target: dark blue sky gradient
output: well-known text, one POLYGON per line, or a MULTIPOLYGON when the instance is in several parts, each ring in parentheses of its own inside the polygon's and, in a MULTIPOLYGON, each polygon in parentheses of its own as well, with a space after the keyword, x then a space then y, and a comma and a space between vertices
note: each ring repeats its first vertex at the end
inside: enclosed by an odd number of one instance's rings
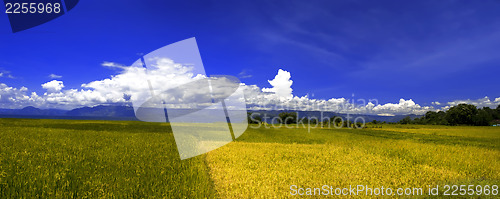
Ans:
POLYGON ((491 98, 500 97, 499 85, 500 63, 500 1, 288 1, 172 1, 82 0, 73 10, 59 18, 34 28, 13 34, 3 9, 0 19, 0 72, 9 71, 15 78, 0 78, 0 82, 15 87, 25 86, 40 93, 44 91, 40 85, 51 80, 47 76, 52 73, 63 76, 65 88, 80 88, 80 84, 109 77, 119 71, 100 66, 104 60, 128 65, 138 59, 138 53, 147 53, 163 46, 192 37, 196 37, 207 74, 237 75, 243 71, 253 77, 240 80, 248 84, 256 84, 261 87, 269 87, 267 80, 273 79, 279 68, 289 71, 292 75, 294 95, 314 94, 314 98, 351 97, 353 93, 358 97, 367 99, 378 98, 380 103, 397 102, 400 98, 411 99, 422 105, 429 105, 433 101, 445 102, 460 99, 475 99, 487 96, 491 98))

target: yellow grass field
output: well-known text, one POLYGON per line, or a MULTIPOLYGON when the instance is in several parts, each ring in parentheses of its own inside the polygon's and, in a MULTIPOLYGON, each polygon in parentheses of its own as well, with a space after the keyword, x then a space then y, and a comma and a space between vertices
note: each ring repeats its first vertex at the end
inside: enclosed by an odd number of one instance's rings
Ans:
MULTIPOLYGON (((282 198, 293 197, 299 188, 315 190, 313 197, 324 197, 326 193, 322 188, 326 186, 332 190, 361 185, 367 188, 392 188, 393 197, 403 197, 396 194, 398 188, 411 188, 412 195, 404 197, 429 198, 428 188, 439 186, 439 195, 434 197, 445 197, 445 185, 473 185, 474 193, 470 192, 458 197, 487 198, 498 198, 498 185, 500 181, 500 127, 464 127, 401 125, 385 125, 380 128, 350 129, 337 129, 315 128, 309 132, 303 128, 273 128, 252 126, 237 140, 206 154, 180 161, 172 134, 167 124, 121 121, 32 120, 28 119, 0 119, 0 198, 31 198, 35 197, 52 198, 282 198), (413 188, 422 188, 422 193, 418 194, 413 188)), ((329 192, 327 197, 342 198, 367 198, 366 193, 362 191, 355 195, 336 195, 329 192)), ((450 187, 448 193, 452 193, 454 188, 450 187)))

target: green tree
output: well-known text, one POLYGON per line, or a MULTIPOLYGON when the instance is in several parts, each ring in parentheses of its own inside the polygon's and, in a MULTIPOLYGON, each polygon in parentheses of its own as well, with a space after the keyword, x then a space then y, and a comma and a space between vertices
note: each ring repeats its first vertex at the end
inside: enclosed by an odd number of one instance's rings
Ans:
POLYGON ((476 106, 468 104, 459 104, 459 105, 452 107, 446 112, 446 116, 445 117, 447 121, 450 125, 456 125, 461 124, 470 125, 474 125, 474 118, 478 111, 476 107, 476 106))
POLYGON ((278 113, 280 114, 278 115, 281 120, 281 123, 286 124, 284 123, 288 124, 291 124, 296 123, 297 119, 297 113, 295 112, 280 112, 282 113, 278 113))
POLYGON ((255 113, 249 113, 247 114, 248 116, 247 120, 249 124, 257 124, 262 122, 262 117, 261 119, 260 113, 259 113, 253 112, 255 113))
POLYGON ((410 124, 412 122, 412 118, 411 120, 410 116, 406 116, 406 117, 400 120, 399 123, 402 124, 410 124))
POLYGON ((441 125, 447 125, 448 123, 446 119, 445 118, 446 113, 442 111, 436 112, 432 111, 428 111, 420 120, 420 124, 424 124, 441 125))
POLYGON ((499 113, 496 109, 492 109, 488 107, 484 107, 483 110, 487 112, 489 116, 490 115, 491 116, 491 120, 498 119, 500 119, 500 115, 499 113))
POLYGON ((494 114, 494 119, 500 119, 500 104, 499 104, 496 109, 496 114, 494 114))
POLYGON ((446 118, 446 112, 442 111, 438 111, 440 112, 437 112, 438 117, 437 118, 436 124, 441 125, 449 125, 449 123, 446 119, 445 116, 446 118))
POLYGON ((489 124, 493 119, 493 117, 489 110, 492 110, 487 107, 486 107, 482 109, 479 109, 477 114, 473 117, 474 121, 474 125, 481 126, 488 126, 489 124), (486 108, 488 109, 485 109, 486 108))

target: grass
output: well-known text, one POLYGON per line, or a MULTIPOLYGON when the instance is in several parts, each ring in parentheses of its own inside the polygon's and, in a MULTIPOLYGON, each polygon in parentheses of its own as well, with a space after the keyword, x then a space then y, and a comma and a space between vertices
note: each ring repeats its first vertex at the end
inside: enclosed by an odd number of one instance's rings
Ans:
POLYGON ((214 195, 213 185, 203 155, 184 161, 180 161, 171 131, 166 124, 130 122, 50 120, 0 119, 0 198, 134 198, 153 197, 175 198, 186 197, 190 198, 209 197, 214 195))
POLYGON ((404 125, 385 125, 380 128, 354 129, 313 129, 309 132, 303 128, 290 129, 284 128, 250 128, 237 140, 206 154, 180 161, 172 132, 168 124, 121 121, 30 120, 26 119, 0 119, 0 198, 214 198, 277 198, 290 197, 290 185, 307 188, 324 186, 345 187, 358 185, 368 185, 372 187, 422 187, 427 195, 427 187, 446 184, 469 185, 498 185, 500 180, 500 128, 490 127, 460 127, 404 125))
MULTIPOLYGON (((453 135, 435 135, 428 132, 428 126, 400 126, 390 125, 380 129, 313 129, 310 134, 302 129, 269 128, 249 129, 238 141, 209 153, 208 160, 219 196, 231 198, 245 196, 256 197, 264 195, 268 197, 289 197, 290 185, 307 188, 328 185, 336 187, 347 187, 351 185, 370 185, 374 187, 420 187, 425 189, 428 185, 461 184, 483 184, 498 185, 500 174, 499 129, 491 127, 480 129, 487 134, 491 134, 491 138, 484 138, 475 131, 468 131, 476 127, 452 127, 453 135), (410 133, 404 132, 409 128, 422 130, 410 133)), ((446 132, 450 127, 431 126, 446 132)))

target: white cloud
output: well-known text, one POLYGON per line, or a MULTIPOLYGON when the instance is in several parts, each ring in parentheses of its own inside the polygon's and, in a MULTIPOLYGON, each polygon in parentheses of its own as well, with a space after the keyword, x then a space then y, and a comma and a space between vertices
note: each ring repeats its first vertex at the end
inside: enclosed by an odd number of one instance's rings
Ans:
POLYGON ((500 97, 495 99, 494 101, 491 101, 489 97, 485 96, 486 97, 474 100, 469 99, 465 100, 457 100, 450 102, 446 103, 451 107, 451 106, 455 106, 459 104, 471 104, 476 106, 479 108, 485 107, 496 108, 497 105, 500 104, 500 97))
MULTIPOLYGON (((53 80, 45 83, 40 86, 48 91, 43 96, 33 95, 38 101, 32 101, 31 105, 42 108, 55 108, 70 109, 85 106, 92 106, 104 104, 126 104, 137 99, 148 99, 151 93, 148 83, 148 79, 153 86, 153 93, 160 94, 165 91, 193 81, 205 78, 205 75, 195 74, 192 71, 192 67, 176 63, 169 59, 161 58, 153 58, 149 61, 151 65, 147 72, 145 68, 132 66, 128 67, 121 67, 122 71, 118 74, 105 79, 82 84, 80 89, 65 89, 63 81, 53 80)), ((186 97, 190 99, 199 100, 200 94, 205 92, 209 89, 198 86, 194 86, 191 92, 173 93, 180 90, 170 90, 168 101, 173 102, 178 101, 179 97, 186 97)), ((29 97, 26 93, 19 93, 18 89, 12 88, 5 85, 5 89, 17 91, 18 98, 29 97)), ((113 66, 123 66, 118 64, 105 63, 104 65, 113 66)), ((2 93, 2 99, 7 96, 2 93)), ((218 89, 218 91, 224 92, 224 90, 218 89)))
POLYGON ((330 98, 332 99, 311 99, 308 95, 300 97, 292 95, 292 87, 291 74, 288 72, 280 69, 274 80, 268 81, 274 88, 266 88, 260 89, 255 85, 245 85, 245 95, 249 109, 268 110, 282 110, 325 111, 355 114, 389 115, 399 115, 412 114, 421 115, 431 110, 435 110, 435 108, 430 106, 421 106, 417 104, 411 99, 407 100, 401 98, 398 103, 387 103, 382 105, 375 99, 368 100, 362 99, 330 98))
POLYGON ((63 77, 61 75, 51 74, 47 77, 54 79, 58 79, 63 77))
POLYGON ((241 71, 238 75, 238 77, 241 79, 250 78, 254 76, 250 74, 249 75, 247 70, 246 70, 241 71))
MULTIPOLYGON (((103 62, 103 66, 121 69, 119 73, 108 78, 82 84, 80 88, 65 88, 63 81, 53 80, 40 85, 48 91, 40 96, 35 92, 29 93, 26 87, 16 88, 10 87, 0 82, 0 108, 21 108, 29 105, 42 108, 55 108, 70 109, 85 106, 91 106, 107 104, 121 105, 133 103, 142 103, 141 99, 149 99, 150 93, 161 94, 167 92, 165 100, 169 102, 169 108, 185 108, 192 105, 189 101, 205 101, 207 89, 203 86, 191 85, 188 92, 183 89, 172 89, 207 77, 202 74, 196 74, 191 66, 180 64, 165 58, 152 58, 147 60, 150 64, 147 70, 137 63, 131 66, 125 66, 111 62, 103 62), (148 79, 153 87, 152 92, 149 86, 148 79)), ((307 95, 302 97, 293 95, 291 74, 285 70, 279 69, 274 79, 268 81, 272 88, 261 88, 255 85, 240 84, 245 95, 247 105, 250 109, 271 110, 305 110, 326 111, 342 113, 380 115, 385 116, 414 114, 421 115, 431 110, 445 110, 460 103, 467 103, 482 107, 486 106, 495 107, 500 103, 500 97, 492 101, 487 97, 475 100, 458 100, 446 103, 447 106, 437 109, 432 106, 422 106, 416 103, 411 99, 400 99, 398 103, 379 104, 377 100, 350 99, 344 98, 314 99, 307 95)), ((230 89, 225 89, 230 83, 222 81, 212 85, 212 90, 219 91, 212 96, 227 96, 230 89)), ((444 104, 436 101, 431 104, 437 106, 444 104)))
POLYGON ((46 89, 49 93, 60 92, 64 86, 63 82, 61 81, 56 80, 52 80, 52 81, 42 84, 42 88, 46 89))
MULTIPOLYGON (((132 66, 127 67, 122 65, 108 62, 102 65, 117 67, 118 66, 122 69, 120 73, 105 79, 82 84, 80 89, 63 89, 64 85, 62 81, 53 80, 41 86, 49 91, 44 96, 47 106, 54 106, 58 103, 63 107, 67 109, 84 106, 93 106, 101 104, 126 104, 132 102, 136 102, 140 104, 151 97, 151 92, 159 95, 168 90, 205 77, 206 76, 192 73, 192 67, 176 63, 169 59, 161 58, 153 58, 147 61, 152 65, 147 70, 141 66, 140 67, 132 66), (151 91, 149 85, 148 81, 151 83, 153 90, 151 91)), ((200 93, 206 92, 208 89, 196 85, 189 94, 178 90, 170 90, 166 101, 171 103, 178 102, 180 97, 195 100, 201 100, 200 93)))
POLYGON ((127 67, 128 66, 126 66, 113 62, 103 61, 105 62, 101 63, 101 66, 103 66, 111 68, 116 68, 123 69, 127 67))
POLYGON ((10 87, 4 83, 0 83, 0 107, 5 108, 22 108, 26 106, 35 105, 40 101, 40 99, 36 94, 35 92, 28 94, 28 89, 25 87, 18 88, 10 87))
MULTIPOLYGON (((107 79, 91 82, 87 84, 82 84, 82 87, 89 90, 74 90, 66 91, 64 95, 58 94, 52 94, 49 99, 54 102, 60 100, 68 102, 68 100, 63 97, 78 98, 80 102, 109 103, 127 102, 122 95, 125 93, 132 95, 132 101, 149 97, 149 87, 145 79, 149 79, 154 88, 153 93, 159 93, 169 90, 168 97, 171 105, 176 108, 175 103, 182 99, 204 99, 199 94, 206 94, 202 86, 195 86, 199 91, 193 90, 188 93, 174 89, 170 90, 186 83, 195 80, 203 79, 206 76, 193 74, 192 69, 188 66, 176 63, 169 59, 159 58, 152 60, 154 64, 153 69, 148 69, 147 76, 144 68, 140 67, 124 67, 122 73, 107 79)), ((434 110, 433 107, 423 107, 410 100, 401 99, 397 104, 390 103, 381 105, 376 101, 371 101, 367 102, 358 100, 350 102, 350 99, 340 98, 333 98, 326 100, 312 99, 307 96, 292 96, 292 85, 291 74, 284 70, 280 69, 274 79, 268 81, 272 88, 265 88, 261 89, 255 85, 248 85, 241 83, 248 106, 252 109, 266 109, 309 110, 328 111, 344 113, 363 114, 423 114, 430 110, 434 110)), ((220 85, 213 85, 211 86, 222 87, 229 84, 225 83, 220 85)), ((217 90, 224 92, 224 90, 214 89, 217 90)), ((189 104, 184 102, 179 104, 189 104)))
POLYGON ((4 72, 0 72, 0 77, 3 77, 13 79, 16 78, 10 74, 10 71, 2 71, 4 72))
POLYGON ((262 92, 258 92, 258 87, 254 85, 250 86, 244 85, 246 86, 245 95, 247 99, 247 103, 250 109, 263 110, 291 110, 314 111, 325 111, 342 113, 357 114, 384 115, 386 116, 391 115, 400 115, 413 114, 420 115, 424 114, 428 111, 435 110, 435 108, 430 106, 421 106, 417 104, 411 99, 408 100, 400 99, 399 103, 393 104, 395 103, 378 104, 377 100, 352 99, 340 98, 332 98, 327 100, 319 99, 312 99, 307 96, 300 97, 296 96, 290 99, 285 99, 277 97, 275 95, 262 92))
POLYGON ((394 114, 384 113, 381 113, 376 115, 380 116, 396 116, 394 114))
POLYGON ((270 88, 263 88, 262 91, 265 92, 270 92, 274 93, 281 98, 287 99, 291 99, 293 97, 292 93, 293 89, 292 90, 291 86, 294 82, 289 78, 291 78, 291 74, 287 71, 285 71, 281 69, 279 69, 277 74, 273 80, 268 80, 268 82, 274 87, 270 88))
POLYGON ((434 108, 429 106, 425 106, 423 107, 418 104, 416 104, 412 99, 406 100, 401 98, 398 104, 389 103, 375 106, 372 110, 373 112, 380 113, 384 114, 384 113, 400 115, 407 114, 412 114, 421 115, 426 113, 427 111, 434 110, 434 108))

